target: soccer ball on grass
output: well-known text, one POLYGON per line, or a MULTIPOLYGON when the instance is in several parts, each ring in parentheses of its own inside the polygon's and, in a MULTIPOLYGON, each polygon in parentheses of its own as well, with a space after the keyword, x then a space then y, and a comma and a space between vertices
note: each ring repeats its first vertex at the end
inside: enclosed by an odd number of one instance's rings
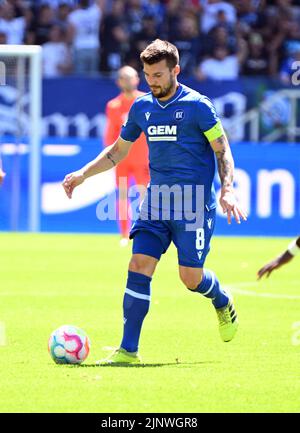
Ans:
POLYGON ((48 350, 53 360, 58 364, 79 364, 83 362, 87 357, 89 353, 90 347, 90 341, 86 333, 81 329, 75 326, 69 325, 64 325, 53 331, 48 341, 48 350))

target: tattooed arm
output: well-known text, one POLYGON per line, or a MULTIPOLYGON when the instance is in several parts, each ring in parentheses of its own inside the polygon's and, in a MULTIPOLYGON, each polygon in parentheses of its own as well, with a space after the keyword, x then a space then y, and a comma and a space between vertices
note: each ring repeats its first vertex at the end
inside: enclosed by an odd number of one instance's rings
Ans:
POLYGON ((83 174, 85 179, 94 175, 110 169, 118 164, 122 160, 126 157, 133 142, 124 141, 120 136, 115 143, 107 147, 92 161, 85 165, 82 169, 83 174))
POLYGON ((75 172, 66 175, 62 185, 68 197, 72 199, 72 195, 74 188, 83 183, 85 179, 92 176, 110 169, 116 165, 127 156, 128 153, 133 142, 126 141, 119 137, 116 142, 112 145, 107 147, 93 160, 87 164, 81 169, 75 172))
POLYGON ((221 182, 221 192, 220 203, 224 213, 227 213, 227 218, 229 225, 231 222, 231 215, 232 213, 237 223, 240 223, 240 216, 244 220, 246 220, 246 215, 239 207, 236 201, 233 191, 233 183, 234 163, 230 147, 226 136, 224 134, 218 138, 211 141, 210 144, 215 153, 217 159, 218 169, 219 174, 221 182))
POLYGON ((221 181, 222 189, 228 189, 232 190, 233 186, 233 181, 234 163, 231 151, 229 145, 228 141, 225 135, 222 136, 212 141, 211 145, 216 155, 218 167, 219 176, 221 181))

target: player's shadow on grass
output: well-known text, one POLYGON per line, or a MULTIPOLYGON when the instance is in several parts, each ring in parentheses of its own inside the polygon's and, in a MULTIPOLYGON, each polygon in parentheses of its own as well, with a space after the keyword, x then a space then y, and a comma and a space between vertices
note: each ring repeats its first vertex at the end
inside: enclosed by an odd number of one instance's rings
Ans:
POLYGON ((221 363, 221 361, 204 361, 186 362, 174 361, 176 362, 156 363, 134 364, 125 365, 123 364, 104 364, 100 365, 95 363, 93 364, 88 364, 74 365, 69 367, 91 368, 89 367, 108 368, 114 368, 118 367, 125 368, 146 368, 173 366, 189 367, 197 365, 201 365, 214 364, 221 363))

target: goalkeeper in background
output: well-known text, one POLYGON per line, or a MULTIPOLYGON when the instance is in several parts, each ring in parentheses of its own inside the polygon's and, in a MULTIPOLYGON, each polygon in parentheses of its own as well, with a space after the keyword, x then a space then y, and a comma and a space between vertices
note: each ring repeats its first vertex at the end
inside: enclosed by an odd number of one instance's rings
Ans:
POLYGON ((266 274, 267 278, 271 274, 273 270, 280 268, 283 265, 289 262, 293 259, 293 257, 299 253, 300 253, 300 235, 298 238, 293 240, 289 245, 286 251, 285 251, 276 258, 269 262, 260 269, 257 274, 258 278, 259 279, 266 274))
MULTIPOLYGON (((120 246, 126 246, 129 240, 130 222, 128 215, 130 211, 127 194, 127 191, 132 177, 140 193, 140 201, 143 197, 141 185, 145 189, 150 179, 148 165, 148 148, 145 136, 146 135, 142 134, 134 143, 127 158, 119 163, 116 168, 116 182, 119 193, 118 205, 119 207, 119 227, 121 234, 120 246)), ((137 71, 133 68, 129 66, 123 66, 118 72, 117 84, 121 92, 118 96, 109 101, 106 106, 107 122, 104 137, 104 142, 106 146, 114 144, 119 136, 123 125, 127 120, 130 109, 136 98, 145 94, 137 89, 139 84, 139 77, 137 71)))

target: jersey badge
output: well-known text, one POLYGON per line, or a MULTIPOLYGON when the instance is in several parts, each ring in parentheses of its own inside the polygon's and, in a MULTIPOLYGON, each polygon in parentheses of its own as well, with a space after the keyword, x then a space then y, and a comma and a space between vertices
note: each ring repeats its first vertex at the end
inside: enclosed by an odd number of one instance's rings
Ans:
POLYGON ((180 109, 179 109, 174 112, 174 116, 175 120, 179 121, 183 120, 185 115, 184 110, 180 109))

